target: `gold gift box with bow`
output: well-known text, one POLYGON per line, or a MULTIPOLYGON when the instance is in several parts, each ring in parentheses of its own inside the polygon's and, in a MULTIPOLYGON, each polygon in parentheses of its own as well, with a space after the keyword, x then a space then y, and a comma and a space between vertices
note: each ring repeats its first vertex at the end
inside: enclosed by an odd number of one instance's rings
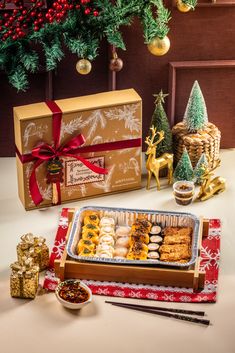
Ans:
POLYGON ((43 158, 47 158, 49 153, 53 154, 52 163, 58 156, 62 163, 62 169, 59 175, 59 203, 77 200, 83 198, 87 198, 104 194, 141 188, 141 155, 142 149, 141 145, 142 131, 142 102, 140 96, 132 89, 106 92, 86 96, 32 104, 14 108, 14 118, 17 171, 19 196, 26 210, 53 205, 55 180, 48 179, 48 161, 44 161, 36 167, 35 176, 38 186, 38 193, 41 198, 38 204, 32 195, 32 185, 30 179, 34 170, 36 161, 40 161, 40 155, 44 153, 43 158), (84 140, 79 147, 79 155, 89 163, 104 169, 107 174, 92 171, 83 161, 74 158, 65 146, 80 134, 84 136, 84 140), (61 115, 61 124, 57 132, 59 136, 57 148, 55 141, 53 119, 57 113, 51 107, 49 103, 57 107, 61 115), (30 155, 36 156, 36 160, 26 159, 30 155), (37 146, 47 146, 44 151, 37 146), (105 145, 105 149, 100 147, 105 145))
POLYGON ((45 270, 48 267, 49 263, 49 249, 45 242, 46 240, 45 238, 41 237, 35 237, 33 234, 29 233, 22 236, 21 237, 21 241, 17 246, 17 253, 18 261, 21 265, 23 262, 25 257, 28 258, 32 258, 34 265, 40 266, 39 267, 39 271, 45 270))
POLYGON ((10 292, 12 297, 21 298, 34 299, 37 293, 38 286, 39 280, 39 268, 36 264, 35 266, 32 258, 21 257, 21 263, 15 261, 11 266, 11 270, 12 270, 10 278, 10 292))

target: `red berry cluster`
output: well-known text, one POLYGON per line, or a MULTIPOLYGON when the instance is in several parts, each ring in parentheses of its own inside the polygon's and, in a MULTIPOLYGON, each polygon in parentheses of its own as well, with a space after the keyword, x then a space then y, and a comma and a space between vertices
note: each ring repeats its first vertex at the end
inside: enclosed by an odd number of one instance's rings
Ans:
POLYGON ((24 4, 24 0, 0 0, 0 9, 5 9, 4 13, 0 17, 0 40, 6 41, 9 38, 15 41, 26 36, 30 30, 39 31, 43 27, 45 23, 60 22, 65 18, 70 10, 77 10, 81 11, 86 15, 92 15, 96 17, 100 14, 94 7, 91 0, 55 0, 49 9, 43 11, 44 4, 44 0, 30 0, 32 4, 27 6, 24 4), (8 4, 11 4, 11 8, 14 7, 14 10, 8 10, 8 4))

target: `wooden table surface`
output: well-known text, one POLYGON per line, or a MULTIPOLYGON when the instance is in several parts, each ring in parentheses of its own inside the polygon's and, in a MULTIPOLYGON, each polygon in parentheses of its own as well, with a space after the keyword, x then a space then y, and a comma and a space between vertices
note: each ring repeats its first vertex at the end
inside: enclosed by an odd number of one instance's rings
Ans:
MULTIPOLYGON (((10 298, 9 292, 9 265, 16 260, 16 248, 20 235, 29 232, 46 237, 48 243, 51 249, 57 227, 59 215, 62 205, 42 211, 35 210, 26 212, 23 208, 17 196, 15 158, 0 158, 0 228, 1 243, 0 252, 0 311, 1 353, 65 353, 90 352, 103 353, 138 353, 147 352, 182 353, 222 353, 235 353, 235 333, 234 329, 235 311, 235 217, 234 209, 235 201, 235 149, 221 151, 222 163, 216 174, 227 178, 227 191, 203 203, 194 203, 186 208, 176 205, 172 197, 172 190, 163 185, 160 193, 153 187, 147 192, 145 188, 141 190, 71 203, 65 206, 78 207, 92 205, 186 211, 209 218, 220 218, 222 222, 221 257, 218 294, 218 301, 214 304, 201 304, 171 303, 170 307, 200 310, 205 310, 212 324, 209 328, 189 323, 115 307, 104 303, 110 297, 96 296, 91 304, 79 312, 71 312, 66 310, 57 302, 54 293, 42 295, 31 301, 10 298)), ((159 305, 166 307, 169 303, 152 302, 135 299, 126 299, 125 302, 159 305)))

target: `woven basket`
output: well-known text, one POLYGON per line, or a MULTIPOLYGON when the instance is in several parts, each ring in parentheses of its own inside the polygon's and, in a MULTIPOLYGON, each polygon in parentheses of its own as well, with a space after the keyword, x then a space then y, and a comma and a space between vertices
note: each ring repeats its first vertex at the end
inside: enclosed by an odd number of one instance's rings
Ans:
POLYGON ((215 161, 219 159, 219 154, 221 134, 220 130, 212 123, 208 123, 207 127, 203 131, 199 131, 196 133, 189 133, 183 122, 180 122, 173 127, 172 131, 173 137, 174 159, 174 163, 176 166, 180 159, 185 146, 187 150, 194 169, 202 153, 206 154, 208 160, 210 160, 210 166, 213 168, 215 161))

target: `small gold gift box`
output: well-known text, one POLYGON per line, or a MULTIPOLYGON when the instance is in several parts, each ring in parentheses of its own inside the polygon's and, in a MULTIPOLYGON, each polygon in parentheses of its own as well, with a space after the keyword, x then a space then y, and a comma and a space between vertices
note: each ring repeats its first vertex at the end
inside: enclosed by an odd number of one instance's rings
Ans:
POLYGON ((18 262, 22 264, 22 258, 25 257, 32 257, 33 259, 34 264, 39 266, 39 271, 45 270, 48 267, 49 263, 49 251, 48 247, 45 242, 45 238, 41 237, 36 237, 32 235, 34 234, 29 233, 27 234, 26 234, 21 237, 21 241, 17 246, 17 252, 18 262))
POLYGON ((39 267, 33 264, 33 259, 24 257, 22 259, 22 263, 14 262, 11 266, 12 271, 10 278, 10 292, 12 297, 34 299, 36 295, 38 287, 39 279, 39 267))

